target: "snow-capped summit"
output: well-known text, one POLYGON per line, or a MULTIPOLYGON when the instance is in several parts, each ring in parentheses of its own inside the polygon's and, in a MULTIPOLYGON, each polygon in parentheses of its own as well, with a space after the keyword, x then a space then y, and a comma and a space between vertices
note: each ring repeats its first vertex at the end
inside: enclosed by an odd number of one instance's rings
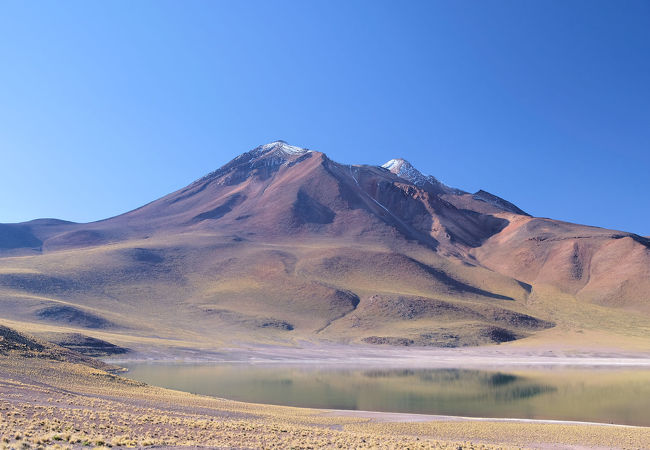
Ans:
POLYGON ((428 181, 434 184, 438 182, 434 177, 424 175, 420 172, 411 164, 406 160, 402 158, 396 158, 389 161, 381 166, 398 176, 411 182, 416 185, 422 185, 428 181), (435 180, 435 183, 431 180, 435 180))
POLYGON ((448 192, 463 193, 459 190, 450 188, 431 175, 425 175, 416 169, 413 165, 403 158, 396 158, 390 160, 381 166, 401 178, 409 181, 417 186, 422 186, 428 183, 429 184, 444 192, 448 192))
POLYGON ((400 158, 395 158, 397 159, 392 159, 386 163, 381 166, 387 169, 391 172, 402 178, 406 179, 412 182, 417 185, 425 182, 426 178, 423 174, 413 167, 409 162, 404 159, 400 158))
POLYGON ((282 140, 278 140, 259 146, 256 150, 261 154, 271 154, 282 155, 282 154, 291 156, 296 155, 300 155, 311 152, 310 150, 295 146, 290 145, 286 142, 282 140))

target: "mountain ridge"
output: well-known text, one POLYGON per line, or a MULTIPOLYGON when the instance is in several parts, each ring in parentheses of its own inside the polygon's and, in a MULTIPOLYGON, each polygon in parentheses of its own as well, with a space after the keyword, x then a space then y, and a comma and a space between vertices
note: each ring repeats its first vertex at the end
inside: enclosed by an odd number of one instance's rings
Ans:
POLYGON ((96 338, 109 331, 130 340, 136 335, 178 336, 214 342, 293 342, 300 340, 351 342, 370 344, 456 346, 498 343, 549 335, 577 327, 598 330, 607 315, 610 323, 640 323, 622 330, 612 324, 606 333, 643 335, 650 309, 650 248, 641 236, 530 216, 515 205, 483 190, 473 194, 447 186, 420 172, 403 159, 395 159, 381 166, 339 164, 321 153, 276 141, 243 153, 216 170, 178 190, 131 211, 98 222, 78 223, 44 219, 17 224, 0 224, 0 302, 6 319, 87 334, 92 324, 102 323, 96 338))

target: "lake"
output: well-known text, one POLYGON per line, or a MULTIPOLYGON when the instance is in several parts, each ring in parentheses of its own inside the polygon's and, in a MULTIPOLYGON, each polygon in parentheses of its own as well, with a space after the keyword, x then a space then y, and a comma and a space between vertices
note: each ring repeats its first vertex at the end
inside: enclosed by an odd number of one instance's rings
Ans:
POLYGON ((484 417, 497 417, 585 421, 650 426, 650 370, 634 369, 568 368, 523 370, 422 369, 332 368, 319 367, 236 364, 144 364, 126 364, 129 371, 124 376, 154 385, 190 392, 249 402, 318 408, 433 414, 484 417))

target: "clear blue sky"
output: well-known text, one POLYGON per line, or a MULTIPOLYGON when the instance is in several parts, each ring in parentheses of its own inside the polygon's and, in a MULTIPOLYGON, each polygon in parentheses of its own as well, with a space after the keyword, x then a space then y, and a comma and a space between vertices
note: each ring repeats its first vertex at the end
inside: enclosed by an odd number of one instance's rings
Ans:
POLYGON ((650 1, 392 1, 205 1, 91 1, 41 2, 3 1, 0 5, 0 222, 17 222, 45 216, 88 222, 125 212, 179 188, 259 144, 278 139, 327 153, 332 159, 346 163, 380 164, 399 156, 450 185, 470 191, 484 189, 508 199, 532 214, 650 235, 650 1))

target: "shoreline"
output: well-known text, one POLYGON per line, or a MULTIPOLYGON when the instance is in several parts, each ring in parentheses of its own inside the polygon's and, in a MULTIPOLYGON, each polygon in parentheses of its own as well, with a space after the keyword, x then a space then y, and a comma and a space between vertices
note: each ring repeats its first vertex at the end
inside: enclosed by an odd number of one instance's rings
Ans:
POLYGON ((105 362, 111 364, 206 364, 285 365, 348 367, 421 368, 546 368, 560 367, 631 368, 650 368, 650 353, 601 350, 590 350, 575 352, 562 350, 508 347, 436 348, 396 348, 337 345, 308 345, 300 347, 288 347, 253 345, 216 349, 171 347, 163 348, 135 348, 130 354, 101 358, 105 362))
POLYGON ((394 423, 442 422, 493 422, 537 424, 574 425, 603 426, 612 427, 639 428, 649 428, 641 425, 632 425, 611 423, 569 420, 539 419, 484 417, 430 414, 406 413, 376 411, 333 409, 328 409, 308 408, 311 410, 322 411, 324 416, 364 418, 371 420, 377 423, 387 422, 394 423))

